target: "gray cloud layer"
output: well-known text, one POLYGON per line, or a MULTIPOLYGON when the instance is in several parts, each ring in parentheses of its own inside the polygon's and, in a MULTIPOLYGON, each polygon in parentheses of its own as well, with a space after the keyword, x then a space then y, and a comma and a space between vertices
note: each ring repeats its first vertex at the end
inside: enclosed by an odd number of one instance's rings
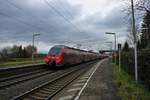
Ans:
POLYGON ((60 2, 58 0, 54 1, 49 1, 52 6, 56 8, 58 12, 65 17, 65 19, 60 16, 60 15, 45 3, 46 0, 23 0, 25 1, 19 0, 1 0, 0 3, 0 43, 3 44, 0 48, 6 44, 8 45, 10 42, 17 43, 21 41, 27 44, 31 42, 33 32, 34 33, 39 33, 41 34, 39 38, 38 37, 39 44, 43 44, 43 46, 40 45, 38 45, 38 48, 42 51, 48 49, 44 46, 52 45, 53 44, 60 44, 58 43, 64 44, 77 45, 75 44, 81 43, 83 46, 83 48, 90 47, 90 45, 94 46, 88 49, 101 48, 106 47, 104 43, 104 42, 107 38, 104 34, 104 32, 108 31, 119 32, 119 36, 124 36, 124 32, 126 28, 123 23, 122 18, 123 14, 121 12, 118 8, 114 8, 111 13, 110 13, 102 19, 100 11, 92 15, 87 15, 83 20, 81 17, 82 15, 81 10, 82 12, 82 7, 77 5, 78 6, 74 6, 68 3, 67 0, 64 0, 60 2), (67 18, 73 25, 66 21, 67 18))

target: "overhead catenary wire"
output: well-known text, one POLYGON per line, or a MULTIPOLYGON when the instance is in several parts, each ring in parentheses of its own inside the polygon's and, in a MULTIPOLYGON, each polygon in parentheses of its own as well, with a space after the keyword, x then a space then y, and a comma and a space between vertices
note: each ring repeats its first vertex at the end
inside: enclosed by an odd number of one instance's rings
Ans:
POLYGON ((56 1, 59 5, 59 6, 65 10, 62 10, 66 13, 67 13, 68 16, 69 14, 69 18, 74 19, 74 16, 68 11, 69 7, 68 10, 66 6, 62 6, 61 4, 63 4, 62 0, 51 0, 54 1, 53 3, 56 1))
MULTIPOLYGON (((22 12, 22 13, 25 12, 23 9, 15 4, 8 0, 4 1, 10 4, 10 5, 16 8, 22 12)), ((34 24, 29 24, 21 20, 20 21, 27 25, 34 27, 41 30, 42 28, 38 26, 32 25, 34 24)), ((9 16, 9 18, 10 18, 9 14, 7 17, 9 16)), ((33 16, 33 18, 37 18, 35 17, 33 16)), ((19 19, 15 18, 13 19, 17 19, 17 20, 19 19)), ((31 16, 31 15, 30 14, 30 16, 31 16)))
MULTIPOLYGON (((35 26, 27 23, 19 19, 17 19, 17 18, 6 14, 2 12, 0 12, 0 15, 3 16, 7 17, 11 19, 13 19, 20 23, 21 23, 29 27, 30 25, 31 27, 29 28, 34 27, 35 29, 35 26)), ((40 28, 36 27, 37 28, 39 29, 40 28)))
MULTIPOLYGON (((28 23, 25 21, 21 19, 14 16, 12 16, 4 12, 0 12, 0 15, 3 16, 10 18, 8 19, 13 19, 13 21, 15 21, 27 26, 28 27, 33 31, 33 28, 35 30, 36 28, 37 31, 42 29, 43 28, 39 27, 36 25, 28 23)), ((65 16, 58 10, 56 10, 58 9, 47 1, 49 0, 43 0, 47 2, 46 4, 54 11, 66 21, 74 27, 74 29, 78 31, 78 32, 82 32, 74 23, 65 16)), ((19 10, 23 13, 25 13, 25 10, 23 9, 19 6, 8 0, 5 1, 8 2, 7 5, 8 3, 19 10)), ((33 17, 31 14, 28 16, 32 16, 33 17)))
MULTIPOLYGON (((82 31, 75 24, 72 23, 72 21, 71 21, 65 16, 62 13, 60 13, 60 11, 58 11, 56 7, 51 4, 47 0, 44 0, 45 3, 48 5, 48 7, 50 7, 53 11, 55 11, 58 15, 61 16, 64 20, 71 24, 71 25, 74 26, 75 29, 79 32, 81 33, 82 31)), ((12 1, 6 0, 8 4, 8 3, 19 10, 23 13, 26 11, 22 9, 22 8, 16 5, 17 5, 10 1, 12 1)), ((73 16, 68 12, 71 18, 73 19, 73 16)), ((33 18, 37 18, 35 16, 33 16, 30 14, 30 16, 32 16, 33 18)), ((67 11, 66 8, 63 7, 66 12, 67 11)), ((43 29, 41 27, 38 27, 38 28, 43 29)), ((35 25, 32 25, 32 26, 35 26, 35 25)), ((37 26, 36 27, 37 27, 37 26)))
MULTIPOLYGON (((52 5, 46 0, 43 1, 53 10, 66 21, 72 25, 73 27, 74 25, 74 28, 79 32, 83 32, 74 24, 66 17, 61 13, 52 5)), ((43 28, 30 24, 27 23, 14 17, 13 19, 17 20, 19 22, 24 24, 28 26, 28 25, 39 29, 41 29, 43 28)), ((8 3, 22 12, 22 13, 25 12, 23 9, 15 4, 8 0, 5 1, 8 3)), ((10 18, 12 17, 8 15, 3 13, 3 15, 1 12, 1 15, 6 16, 10 18)), ((73 17, 71 14, 69 15, 72 17, 73 17)), ((33 17, 35 16, 29 15, 33 17)))
MULTIPOLYGON (((62 10, 67 15, 67 17, 65 16, 66 18, 68 18, 68 19, 70 18, 70 19, 75 19, 75 16, 74 15, 73 16, 68 7, 68 6, 65 6, 63 5, 63 0, 51 0, 51 2, 50 3, 53 3, 54 5, 56 5, 56 8, 57 6, 60 7, 60 9, 64 9, 62 10), (68 17, 70 17, 68 18, 68 17)), ((80 28, 82 23, 80 22, 78 23, 78 25, 73 24, 81 31, 82 30, 82 34, 83 32, 86 33, 85 30, 80 28)), ((60 12, 60 11, 58 10, 60 12)), ((71 21, 72 22, 72 21, 71 21)), ((86 35, 87 35, 87 34, 86 35)), ((89 36, 90 37, 90 36, 89 36)))
MULTIPOLYGON (((3 16, 8 18, 12 20, 13 18, 13 22, 15 20, 17 22, 26 26, 27 26, 30 31, 33 31, 34 28, 34 33, 36 29, 36 31, 37 33, 38 31, 37 30, 39 30, 41 29, 33 25, 27 23, 21 20, 16 18, 16 17, 11 16, 2 12, 0 12, 0 16, 3 16)), ((17 37, 21 38, 20 37, 19 35, 15 35, 15 39, 17 37)))
MULTIPOLYGON (((9 3, 12 6, 19 10, 21 13, 24 13, 25 15, 26 11, 23 9, 21 7, 17 6, 17 5, 10 1, 9 0, 6 0, 7 3, 9 3)), ((34 19, 38 17, 30 14, 30 15, 34 19)), ((45 23, 44 21, 38 19, 38 21, 43 22, 45 23)), ((46 23, 47 24, 47 23, 46 23)), ((39 27, 40 28, 40 27, 39 27)), ((41 28, 42 29, 42 28, 41 28)))
POLYGON ((61 13, 52 5, 47 1, 49 0, 42 0, 54 11, 61 17, 70 24, 79 32, 81 33, 82 31, 74 24, 67 18, 61 13))

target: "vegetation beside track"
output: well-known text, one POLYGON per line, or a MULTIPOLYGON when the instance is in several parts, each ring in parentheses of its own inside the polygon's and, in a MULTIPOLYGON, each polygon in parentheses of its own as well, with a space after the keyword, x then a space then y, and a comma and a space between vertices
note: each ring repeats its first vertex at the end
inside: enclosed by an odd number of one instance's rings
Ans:
POLYGON ((118 88, 118 94, 121 98, 121 100, 150 100, 150 92, 144 88, 144 86, 140 84, 136 84, 136 83, 132 77, 124 71, 122 69, 120 73, 118 69, 118 68, 119 67, 114 64, 112 64, 113 68, 113 72, 115 79, 115 83, 117 84, 118 88))
POLYGON ((43 64, 44 63, 43 58, 39 58, 34 60, 34 63, 31 58, 14 58, 8 61, 6 61, 0 62, 0 68, 5 67, 12 67, 20 65, 24 65, 33 64, 43 64))

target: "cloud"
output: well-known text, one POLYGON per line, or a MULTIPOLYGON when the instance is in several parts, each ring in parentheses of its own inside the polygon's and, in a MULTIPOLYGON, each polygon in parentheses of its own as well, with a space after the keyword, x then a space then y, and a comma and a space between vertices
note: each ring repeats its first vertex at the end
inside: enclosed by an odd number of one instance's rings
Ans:
MULTIPOLYGON (((29 0, 21 2, 18 1, 20 0, 16 0, 7 2, 7 0, 0 4, 3 6, 0 6, 2 10, 0 12, 0 19, 1 17, 0 23, 1 23, 0 27, 1 33, 1 38, 2 36, 11 37, 15 36, 19 39, 22 40, 22 37, 27 38, 33 34, 34 32, 41 33, 41 37, 40 35, 41 40, 48 40, 45 42, 47 42, 52 39, 48 39, 48 37, 53 38, 58 38, 58 36, 68 35, 74 28, 74 27, 67 22, 55 12, 48 6, 46 4, 42 4, 42 5, 38 2, 36 1, 42 1, 40 0, 30 0, 30 3, 29 0), (39 4, 42 6, 36 6, 34 3, 39 4), (8 3, 11 2, 12 4, 8 3), (22 9, 17 9, 20 8, 22 9), (9 5, 9 9, 8 7, 9 5), (14 6, 15 5, 17 6, 14 6), (16 8, 17 7, 19 8, 16 8)), ((72 11, 70 12, 78 12, 75 10, 77 9, 72 7, 72 11)), ((67 2, 63 5, 61 6, 65 6, 69 5, 67 2)), ((71 15, 76 17, 76 13, 72 13, 71 15)), ((60 13, 61 11, 61 9, 57 9, 59 10, 60 13)), ((71 8, 70 6, 69 8, 71 8)))
POLYGON ((70 0, 47 0, 49 2, 50 6, 45 2, 46 0, 26 0, 22 1, 18 0, 2 0, 0 3, 0 41, 1 45, 0 48, 7 46, 15 44, 23 45, 27 45, 32 43, 32 37, 33 33, 40 33, 40 36, 36 37, 35 42, 37 45, 39 51, 48 51, 51 46, 57 44, 62 44, 74 47, 78 44, 82 44, 81 49, 87 49, 91 50, 92 49, 96 50, 100 49, 107 48, 105 41, 109 40, 113 40, 113 38, 105 35, 104 33, 108 31, 118 33, 118 38, 124 39, 125 33, 126 27, 122 20, 123 13, 119 10, 121 7, 119 3, 113 6, 117 1, 113 0, 107 4, 109 2, 100 1, 96 3, 97 0, 93 0, 93 4, 90 5, 90 1, 86 2, 79 2, 79 0, 71 2, 70 0), (108 6, 108 8, 104 9, 104 5, 108 6), (103 5, 103 6, 98 7, 98 3, 99 4, 103 5), (89 11, 94 11, 90 14, 89 11), (88 7, 95 7, 93 8, 86 8, 88 7))

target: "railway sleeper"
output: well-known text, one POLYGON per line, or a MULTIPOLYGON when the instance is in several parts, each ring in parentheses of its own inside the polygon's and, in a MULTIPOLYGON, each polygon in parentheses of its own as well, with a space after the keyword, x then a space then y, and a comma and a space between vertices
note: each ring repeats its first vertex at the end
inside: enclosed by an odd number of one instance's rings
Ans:
POLYGON ((39 93, 41 92, 36 92, 32 94, 35 96, 42 97, 44 97, 45 98, 49 96, 51 94, 39 93))
POLYGON ((59 89, 48 89, 50 88, 47 89, 46 88, 39 90, 39 91, 43 90, 41 91, 46 91, 50 93, 58 90, 59 89))
POLYGON ((58 88, 60 88, 62 85, 63 84, 59 85, 56 84, 52 86, 51 85, 46 87, 47 88, 55 90, 58 88))
MULTIPOLYGON (((52 90, 51 88, 43 88, 42 90, 44 91, 51 91, 52 90)), ((54 89, 53 89, 54 90, 54 89)))
MULTIPOLYGON (((47 93, 47 94, 51 94, 57 90, 48 90, 48 91, 46 91, 45 90, 40 93, 47 93), (45 92, 44 91, 45 91, 45 92)), ((41 90, 39 90, 39 93, 41 90)))
POLYGON ((61 87, 52 87, 50 86, 43 89, 49 89, 49 92, 51 90, 55 91, 59 88, 61 87))
MULTIPOLYGON (((44 97, 32 95, 27 96, 29 97, 24 97, 27 98, 29 100, 44 100, 46 98, 44 97)), ((21 99, 24 100, 24 98, 21 99)))
POLYGON ((42 93, 49 94, 53 91, 48 90, 50 91, 46 90, 40 90, 39 93, 42 93))

